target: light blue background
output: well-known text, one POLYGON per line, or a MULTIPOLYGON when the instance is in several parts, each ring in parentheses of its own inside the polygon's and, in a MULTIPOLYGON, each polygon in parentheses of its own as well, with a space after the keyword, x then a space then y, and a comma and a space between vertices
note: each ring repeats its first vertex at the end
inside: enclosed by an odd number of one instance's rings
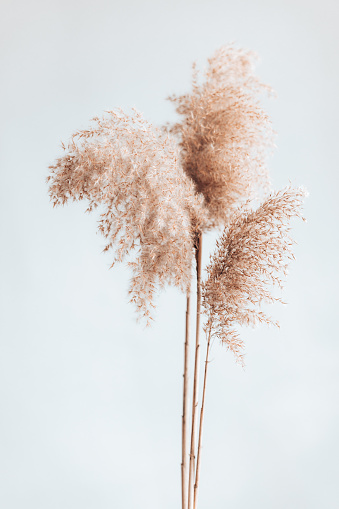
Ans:
MULTIPOLYGON (((283 298, 290 304, 272 308, 272 314, 281 321, 281 329, 242 330, 246 343, 246 371, 235 365, 232 356, 216 344, 213 349, 207 397, 201 477, 200 507, 208 509, 335 509, 339 507, 338 484, 338 252, 338 2, 327 0, 227 1, 47 1, 1 1, 0 31, 1 43, 1 257, 2 281, 0 364, 0 506, 6 509, 171 509, 180 507, 180 460, 182 375, 185 298, 172 288, 160 297, 155 324, 150 331, 135 323, 134 310, 127 303, 128 272, 122 266, 108 272, 110 256, 101 253, 105 240, 96 234, 98 216, 84 214, 85 204, 72 204, 55 210, 50 206, 45 181, 49 166, 61 152, 60 141, 66 142, 73 131, 88 125, 88 120, 108 109, 134 106, 157 125, 175 119, 172 105, 164 100, 167 95, 189 91, 192 61, 203 65, 216 48, 231 41, 259 53, 258 75, 277 90, 279 98, 265 103, 278 133, 277 150, 270 166, 274 187, 304 184, 311 193, 305 208, 308 224, 294 223, 294 234, 298 244, 283 298)), ((204 243, 204 262, 213 248, 213 234, 204 243)))

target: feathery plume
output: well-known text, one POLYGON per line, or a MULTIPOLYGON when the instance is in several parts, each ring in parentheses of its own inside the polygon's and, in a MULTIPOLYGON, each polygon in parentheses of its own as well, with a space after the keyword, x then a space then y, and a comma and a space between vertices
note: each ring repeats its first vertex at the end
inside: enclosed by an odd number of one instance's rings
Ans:
POLYGON ((137 253, 135 259, 128 263, 133 272, 130 288, 131 301, 137 306, 139 314, 149 319, 155 290, 169 284, 175 285, 185 292, 190 285, 195 233, 206 220, 203 199, 195 192, 194 184, 180 166, 178 147, 173 137, 156 128, 142 118, 141 114, 136 111, 129 115, 120 110, 106 112, 108 116, 93 119, 94 125, 89 129, 76 132, 72 137, 66 154, 58 159, 51 169, 49 192, 54 206, 77 200, 88 199, 88 212, 99 206, 103 207, 98 228, 108 241, 104 251, 111 249, 115 251, 114 263, 122 260, 132 251, 137 253))
POLYGON ((197 190, 204 195, 209 212, 212 226, 225 224, 233 208, 243 201, 269 192, 269 180, 266 165, 267 156, 273 145, 273 133, 270 120, 260 105, 258 98, 260 93, 270 91, 270 87, 261 83, 254 75, 254 62, 257 57, 253 52, 236 49, 232 44, 221 48, 208 61, 209 65, 204 75, 204 79, 200 84, 198 74, 194 67, 192 90, 190 94, 168 97, 176 106, 176 110, 183 119, 168 130, 179 137, 183 168, 196 184, 197 190))
POLYGON ((282 288, 282 277, 287 275, 288 262, 294 258, 292 247, 294 243, 289 234, 290 228, 289 223, 292 217, 302 217, 301 210, 306 193, 303 188, 294 189, 288 186, 287 188, 273 193, 254 211, 250 211, 247 203, 234 213, 228 225, 217 242, 216 249, 207 268, 207 278, 203 285, 203 305, 207 318, 205 330, 221 340, 234 354, 239 362, 243 365, 243 343, 235 329, 235 324, 246 325, 254 325, 259 322, 278 324, 259 309, 263 302, 270 303, 281 299, 273 296, 269 289, 272 284, 282 288))

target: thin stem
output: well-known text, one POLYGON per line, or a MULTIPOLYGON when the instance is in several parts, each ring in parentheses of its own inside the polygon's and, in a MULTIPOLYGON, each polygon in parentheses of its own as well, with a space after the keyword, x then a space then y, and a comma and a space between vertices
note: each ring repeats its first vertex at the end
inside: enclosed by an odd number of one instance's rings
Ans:
POLYGON ((190 311, 190 293, 188 290, 186 304, 186 325, 185 334, 184 357, 183 391, 183 403, 182 426, 182 452, 181 475, 182 506, 182 509, 186 509, 187 499, 187 429, 188 403, 188 385, 189 363, 189 333, 190 311))
POLYGON ((203 387, 202 401, 200 413, 199 432, 198 446, 197 455, 197 461, 195 478, 194 491, 194 509, 198 508, 197 507, 197 500, 199 481, 200 466, 201 456, 202 432, 203 428, 203 422, 205 403, 206 382, 207 376, 207 372, 209 360, 209 355, 211 340, 211 326, 209 330, 207 346, 205 364, 203 387))
POLYGON ((191 509, 192 503, 192 499, 193 483, 195 471, 195 452, 196 416, 198 404, 198 393, 199 371, 200 336, 200 324, 201 302, 201 270, 202 248, 202 235, 199 233, 196 244, 196 261, 197 283, 197 299, 196 322, 196 336, 195 353, 194 376, 193 388, 192 409, 192 422, 191 433, 190 456, 189 481, 188 492, 188 509, 191 509))

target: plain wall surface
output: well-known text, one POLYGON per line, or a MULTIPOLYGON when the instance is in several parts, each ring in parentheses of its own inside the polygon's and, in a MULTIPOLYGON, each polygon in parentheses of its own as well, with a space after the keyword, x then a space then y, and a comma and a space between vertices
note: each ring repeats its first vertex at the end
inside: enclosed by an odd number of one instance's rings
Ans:
MULTIPOLYGON (((160 295, 154 326, 147 330, 137 323, 127 295, 129 275, 125 265, 109 270, 110 254, 101 254, 105 240, 96 234, 98 215, 84 215, 85 203, 52 209, 45 181, 49 167, 61 153, 60 140, 66 143, 73 131, 87 126, 91 118, 115 107, 136 107, 149 120, 159 125, 176 118, 167 96, 189 90, 193 60, 202 68, 216 49, 230 41, 259 53, 258 76, 277 90, 278 98, 264 102, 277 132, 277 149, 269 164, 274 188, 302 184, 311 192, 304 208, 308 223, 293 222, 293 234, 298 243, 283 297, 288 306, 274 305, 270 313, 280 321, 281 328, 242 329, 246 345, 246 370, 236 365, 231 354, 214 344, 208 382, 199 500, 201 509, 336 509, 339 505, 338 487, 339 427, 338 396, 338 152, 338 3, 333 1, 162 1, 1 1, 0 30, 1 47, 0 116, 1 213, 0 428, 0 507, 7 509, 171 509, 180 507, 181 415, 185 297, 172 288, 160 295)), ((208 261, 215 236, 209 235, 204 244, 204 263, 208 261)))

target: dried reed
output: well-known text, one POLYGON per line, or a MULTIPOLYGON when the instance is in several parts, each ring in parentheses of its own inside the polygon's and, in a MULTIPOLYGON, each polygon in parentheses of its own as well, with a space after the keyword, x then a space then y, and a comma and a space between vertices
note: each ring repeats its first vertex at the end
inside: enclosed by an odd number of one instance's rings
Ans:
POLYGON ((234 213, 216 245, 216 249, 207 268, 207 279, 202 284, 203 307, 207 316, 204 328, 207 338, 207 345, 201 410, 200 415, 198 448, 194 490, 194 509, 196 509, 199 482, 201 449, 207 373, 211 340, 217 338, 234 354, 238 362, 243 365, 243 344, 235 325, 256 325, 257 323, 278 324, 259 308, 264 303, 270 303, 282 300, 272 295, 272 285, 282 288, 283 278, 287 275, 288 263, 294 256, 292 250, 294 242, 289 234, 292 217, 302 217, 301 212, 304 198, 307 194, 303 188, 287 188, 273 193, 254 211, 250 210, 249 204, 245 204, 234 213))
MULTIPOLYGON (((254 74, 254 63, 257 57, 254 53, 237 49, 232 44, 221 48, 209 59, 207 69, 201 77, 193 64, 192 91, 188 94, 168 97, 174 103, 181 120, 166 129, 178 138, 182 167, 195 184, 197 191, 204 196, 209 215, 197 236, 199 240, 196 245, 196 260, 201 260, 202 233, 212 227, 224 226, 229 219, 233 210, 242 202, 251 198, 256 198, 266 193, 269 188, 269 180, 266 165, 267 157, 273 147, 273 132, 269 118, 260 105, 259 97, 262 92, 272 92, 270 87, 261 83, 254 74)), ((197 261, 197 301, 196 334, 191 427, 190 460, 188 488, 188 509, 191 509, 193 497, 193 485, 196 467, 195 442, 198 401, 200 336, 200 317, 201 295, 200 276, 201 268, 197 261)))

